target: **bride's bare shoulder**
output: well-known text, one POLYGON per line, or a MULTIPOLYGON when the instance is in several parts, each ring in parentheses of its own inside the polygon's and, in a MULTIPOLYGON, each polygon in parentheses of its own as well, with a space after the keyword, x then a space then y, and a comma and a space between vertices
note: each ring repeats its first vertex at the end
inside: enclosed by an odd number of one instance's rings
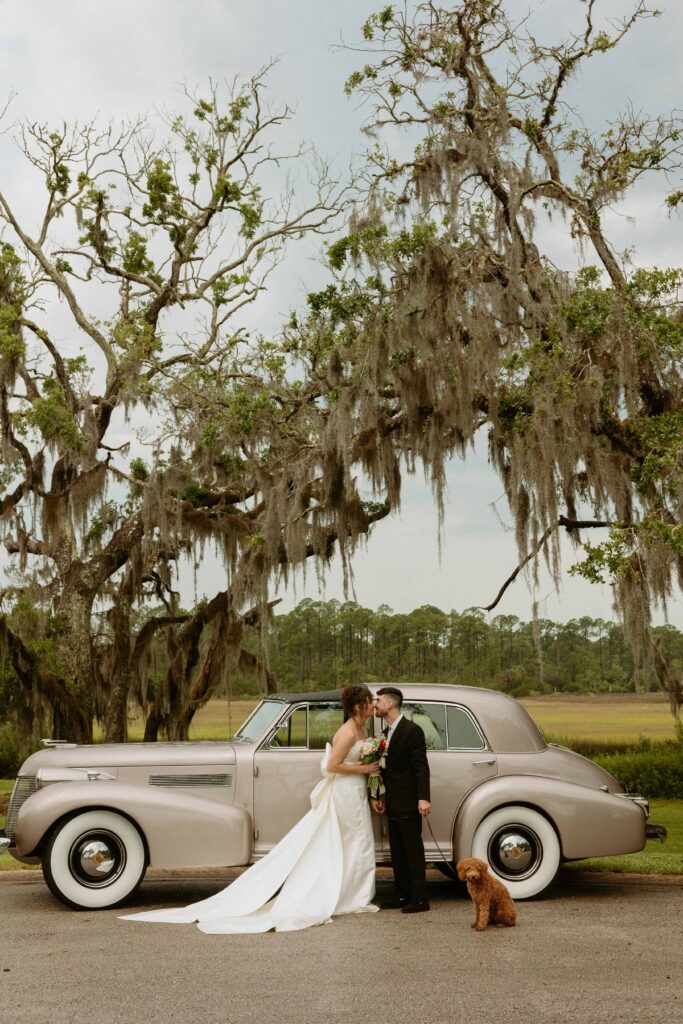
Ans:
POLYGON ((339 743, 349 743, 351 746, 355 739, 355 731, 354 724, 350 718, 337 731, 334 735, 332 742, 333 746, 339 743))

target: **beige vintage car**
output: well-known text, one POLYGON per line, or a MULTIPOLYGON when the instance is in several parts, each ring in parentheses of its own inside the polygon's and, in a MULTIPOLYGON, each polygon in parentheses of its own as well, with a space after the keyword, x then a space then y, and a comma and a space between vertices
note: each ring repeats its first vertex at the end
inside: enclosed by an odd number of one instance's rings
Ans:
MULTIPOLYGON (((282 694, 264 699, 230 741, 80 746, 52 739, 23 763, 13 791, 0 847, 24 862, 40 864, 52 894, 75 909, 106 909, 127 900, 142 881, 147 867, 170 868, 243 866, 265 855, 309 808, 308 795, 318 780, 322 749, 342 723, 341 690, 322 693, 282 694)), ((497 691, 463 686, 403 684, 404 712, 424 729, 432 778, 432 813, 423 831, 427 861, 443 868, 467 856, 482 857, 518 900, 539 894, 553 880, 561 861, 633 852, 642 849, 648 835, 662 837, 661 826, 647 826, 648 801, 627 793, 607 772, 574 752, 546 742, 524 707, 497 691)), ((385 819, 373 815, 378 863, 390 862, 385 819)))

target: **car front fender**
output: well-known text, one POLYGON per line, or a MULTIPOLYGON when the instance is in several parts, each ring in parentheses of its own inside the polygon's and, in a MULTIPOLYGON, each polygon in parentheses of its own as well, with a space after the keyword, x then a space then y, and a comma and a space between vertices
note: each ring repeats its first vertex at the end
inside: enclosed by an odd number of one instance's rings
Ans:
POLYGON ((490 812, 507 805, 521 805, 538 809, 553 824, 559 836, 563 857, 569 860, 637 852, 646 845, 646 816, 643 808, 625 796, 566 782, 534 776, 502 776, 485 781, 468 794, 457 812, 454 837, 454 849, 457 860, 471 856, 473 838, 479 824, 490 812))
POLYGON ((56 822, 77 812, 102 808, 120 812, 138 827, 147 845, 150 866, 164 868, 235 866, 249 863, 252 845, 252 821, 247 810, 177 790, 173 791, 117 782, 94 781, 54 783, 32 794, 20 808, 16 826, 16 851, 19 856, 30 856, 39 848, 44 838, 56 822))

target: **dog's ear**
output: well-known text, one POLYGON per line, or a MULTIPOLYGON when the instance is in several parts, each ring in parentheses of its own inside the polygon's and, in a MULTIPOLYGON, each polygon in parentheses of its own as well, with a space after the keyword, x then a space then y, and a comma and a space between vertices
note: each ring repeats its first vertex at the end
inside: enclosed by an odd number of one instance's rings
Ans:
POLYGON ((456 869, 458 876, 460 880, 465 880, 465 861, 459 861, 456 865, 456 869))
POLYGON ((489 872, 489 867, 487 863, 479 859, 478 865, 482 875, 487 877, 489 872))

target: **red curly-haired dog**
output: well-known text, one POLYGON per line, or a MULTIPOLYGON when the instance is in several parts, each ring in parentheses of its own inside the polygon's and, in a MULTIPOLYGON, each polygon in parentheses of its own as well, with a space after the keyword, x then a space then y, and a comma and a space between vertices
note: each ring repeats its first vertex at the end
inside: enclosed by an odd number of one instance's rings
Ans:
POLYGON ((505 886, 489 874, 488 865, 482 860, 475 858, 460 860, 456 866, 458 877, 467 883, 468 892, 473 901, 475 910, 475 920, 471 927, 478 931, 484 931, 489 923, 499 926, 514 926, 516 922, 516 909, 513 901, 505 886))

